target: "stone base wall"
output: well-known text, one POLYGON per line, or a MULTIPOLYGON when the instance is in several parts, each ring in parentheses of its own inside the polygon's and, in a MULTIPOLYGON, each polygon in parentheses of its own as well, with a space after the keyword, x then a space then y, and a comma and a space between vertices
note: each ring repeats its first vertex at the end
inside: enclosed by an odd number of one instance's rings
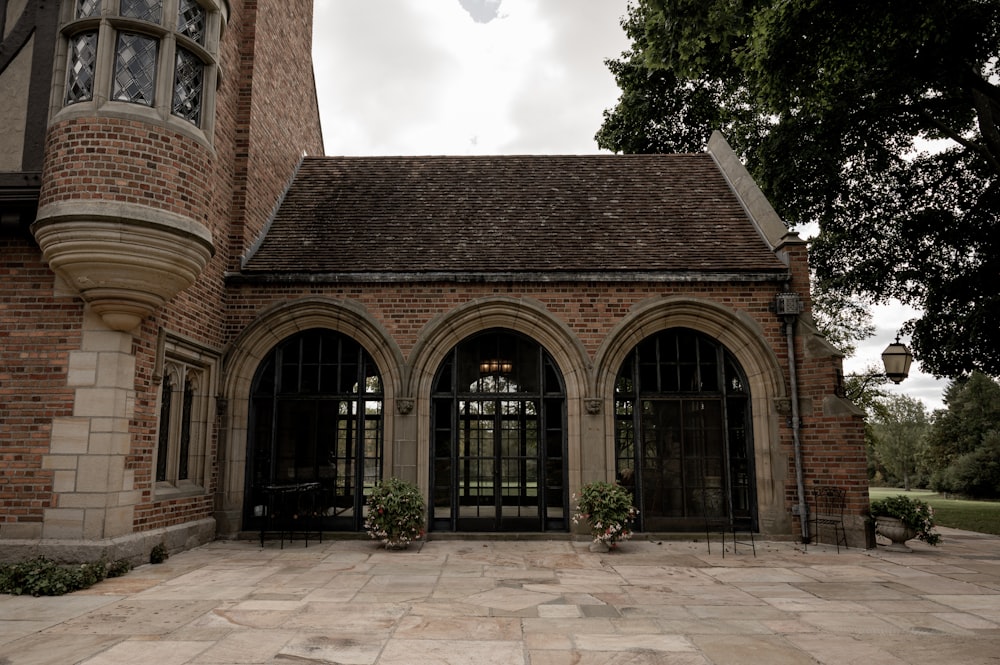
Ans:
POLYGON ((38 539, 4 540, 0 552, 0 563, 8 563, 43 556, 60 563, 78 563, 105 560, 110 561, 125 559, 135 565, 148 563, 151 550, 162 542, 171 554, 193 548, 215 540, 216 524, 214 519, 209 518, 169 527, 130 534, 114 538, 95 540, 73 539, 38 539))

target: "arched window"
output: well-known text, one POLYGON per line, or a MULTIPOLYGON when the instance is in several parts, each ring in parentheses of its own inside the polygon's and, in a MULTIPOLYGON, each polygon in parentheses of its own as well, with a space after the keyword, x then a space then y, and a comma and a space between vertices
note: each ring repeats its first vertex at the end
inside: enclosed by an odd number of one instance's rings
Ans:
POLYGON ((620 482, 634 489, 643 530, 701 530, 706 518, 735 517, 755 519, 756 508, 749 423, 749 397, 745 375, 733 356, 720 343, 695 330, 674 327, 646 338, 633 349, 621 366, 615 385, 615 420, 616 470, 620 482))
POLYGON ((432 493, 431 529, 441 530, 480 531, 534 531, 567 529, 565 399, 562 377, 551 356, 539 344, 517 332, 493 329, 465 339, 446 356, 435 377, 433 392, 431 489, 432 493))
POLYGON ((383 461, 383 389, 381 375, 372 357, 359 343, 345 335, 330 330, 312 329, 293 335, 276 346, 260 364, 252 384, 244 528, 257 528, 266 502, 264 487, 317 482, 321 484, 320 505, 324 529, 361 530, 363 526, 363 509, 366 491, 381 478, 383 461))

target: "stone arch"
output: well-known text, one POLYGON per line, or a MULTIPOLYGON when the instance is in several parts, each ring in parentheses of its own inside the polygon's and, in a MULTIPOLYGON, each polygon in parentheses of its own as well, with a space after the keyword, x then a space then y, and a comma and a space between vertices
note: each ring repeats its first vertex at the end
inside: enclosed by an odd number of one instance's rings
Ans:
POLYGON ((646 301, 638 306, 611 330, 595 356, 594 369, 595 393, 602 402, 602 411, 605 415, 605 442, 606 468, 610 478, 614 468, 614 381, 620 367, 633 348, 650 335, 669 328, 682 327, 693 329, 716 340, 728 349, 740 364, 749 383, 758 507, 762 531, 772 530, 779 522, 788 521, 785 517, 783 476, 786 468, 780 447, 778 401, 787 396, 783 369, 759 322, 745 313, 728 308, 712 301, 681 296, 646 301))
POLYGON ((392 440, 395 403, 405 379, 405 367, 402 355, 394 339, 363 307, 356 303, 328 298, 309 298, 278 304, 262 311, 253 323, 246 327, 228 348, 224 360, 222 395, 227 405, 226 440, 219 443, 222 452, 220 490, 223 496, 223 504, 217 516, 220 533, 235 533, 240 531, 247 458, 249 399, 253 378, 261 362, 278 343, 295 333, 314 328, 324 328, 350 336, 363 346, 376 362, 383 379, 385 418, 385 469, 392 469, 392 440))
POLYGON ((428 479, 430 432, 426 424, 430 422, 430 394, 434 377, 445 356, 461 341, 473 334, 493 328, 511 329, 529 337, 546 349, 558 366, 565 384, 568 446, 567 454, 568 476, 572 488, 580 473, 580 449, 573 443, 581 440, 581 425, 582 403, 590 393, 592 365, 585 348, 568 326, 549 312, 541 303, 531 299, 497 296, 473 300, 431 320, 420 333, 410 356, 407 396, 415 397, 417 422, 421 424, 416 433, 417 447, 417 473, 421 486, 426 487, 428 479))

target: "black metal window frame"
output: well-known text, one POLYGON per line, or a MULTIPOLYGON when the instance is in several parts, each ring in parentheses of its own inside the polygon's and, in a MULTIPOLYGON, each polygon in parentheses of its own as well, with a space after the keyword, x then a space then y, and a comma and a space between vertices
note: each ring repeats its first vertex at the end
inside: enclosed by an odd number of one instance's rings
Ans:
POLYGON ((730 352, 721 343, 696 330, 677 327, 648 336, 633 348, 617 373, 615 387, 615 453, 617 478, 633 490, 640 513, 640 530, 700 530, 706 518, 733 517, 751 521, 756 529, 756 501, 749 387, 744 372, 730 352), (649 429, 671 427, 678 437, 671 460, 657 459, 660 446, 650 443, 663 432, 653 434, 649 429), (653 500, 652 477, 669 475, 677 485, 657 481, 655 494, 660 497, 672 490, 670 500, 653 500), (715 436, 721 437, 719 454, 711 455, 704 441, 715 436))
POLYGON ((429 519, 430 530, 457 531, 564 531, 568 529, 567 450, 565 388, 561 374, 552 357, 537 341, 510 329, 495 328, 472 335, 454 347, 439 367, 433 384, 431 428, 432 436, 429 519), (516 368, 525 366, 532 368, 528 377, 516 368))
POLYGON ((267 487, 318 482, 322 486, 318 497, 319 521, 326 530, 358 531, 362 529, 366 497, 371 486, 382 478, 384 461, 384 392, 380 370, 369 352, 351 336, 333 330, 316 328, 299 332, 278 343, 262 361, 252 382, 244 513, 244 528, 260 528, 267 487))

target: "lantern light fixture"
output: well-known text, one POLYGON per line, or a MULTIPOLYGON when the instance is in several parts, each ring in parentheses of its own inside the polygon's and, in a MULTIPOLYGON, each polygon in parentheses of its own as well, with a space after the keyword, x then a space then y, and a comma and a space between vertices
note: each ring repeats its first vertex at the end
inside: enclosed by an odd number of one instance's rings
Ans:
POLYGON ((885 376, 896 384, 907 378, 913 357, 909 349, 899 341, 898 335, 896 340, 887 347, 883 352, 881 356, 885 369, 885 376))

